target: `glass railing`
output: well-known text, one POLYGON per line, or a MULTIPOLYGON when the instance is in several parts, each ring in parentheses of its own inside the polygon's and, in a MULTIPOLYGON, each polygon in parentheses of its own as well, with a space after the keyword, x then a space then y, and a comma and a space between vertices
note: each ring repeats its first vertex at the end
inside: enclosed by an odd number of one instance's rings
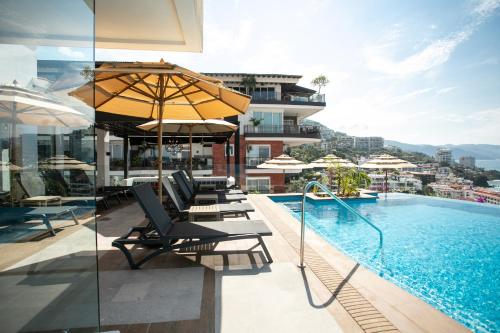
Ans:
POLYGON ((298 137, 321 138, 320 128, 317 126, 295 125, 260 125, 256 126, 250 125, 244 125, 244 131, 245 135, 256 136, 262 136, 271 134, 274 135, 280 135, 298 137))
POLYGON ((304 104, 311 103, 325 103, 325 94, 314 94, 309 96, 303 95, 298 95, 289 93, 267 92, 262 92, 257 91, 249 93, 252 97, 252 103, 260 103, 258 102, 267 103, 277 103, 281 104, 294 103, 304 104))
POLYGON ((257 166, 263 163, 267 160, 271 158, 269 157, 247 157, 246 160, 246 165, 245 165, 247 169, 253 168, 257 168, 257 166))

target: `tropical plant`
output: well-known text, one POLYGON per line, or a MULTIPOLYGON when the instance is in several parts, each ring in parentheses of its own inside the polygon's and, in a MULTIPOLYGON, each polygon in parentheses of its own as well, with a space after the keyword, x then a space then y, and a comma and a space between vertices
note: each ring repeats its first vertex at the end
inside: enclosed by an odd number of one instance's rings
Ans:
POLYGON ((262 123, 263 119, 261 118, 256 118, 252 117, 251 119, 250 117, 250 121, 253 125, 255 127, 259 126, 262 123))
POLYGON ((256 80, 255 76, 251 75, 248 76, 244 77, 243 77, 241 81, 241 82, 245 88, 246 92, 247 95, 252 93, 254 90, 256 86, 256 80))
POLYGON ((312 85, 318 87, 318 94, 322 93, 321 92, 321 88, 329 84, 329 79, 324 75, 319 75, 318 77, 314 78, 311 82, 312 85))

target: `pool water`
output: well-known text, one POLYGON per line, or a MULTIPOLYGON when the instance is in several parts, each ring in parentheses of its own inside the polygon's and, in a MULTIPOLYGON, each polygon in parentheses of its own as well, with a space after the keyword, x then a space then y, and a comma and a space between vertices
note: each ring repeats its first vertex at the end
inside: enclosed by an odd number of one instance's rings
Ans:
MULTIPOLYGON (((313 202, 309 199, 305 207, 306 225, 343 252, 370 269, 415 295, 476 332, 500 332, 500 207, 489 205, 403 194, 382 195, 377 201, 350 200, 346 202, 369 219, 383 231, 384 237, 383 250, 379 251, 378 234, 360 218, 333 202, 313 202)), ((300 221, 301 208, 299 196, 271 196, 272 200, 284 206, 300 221)))

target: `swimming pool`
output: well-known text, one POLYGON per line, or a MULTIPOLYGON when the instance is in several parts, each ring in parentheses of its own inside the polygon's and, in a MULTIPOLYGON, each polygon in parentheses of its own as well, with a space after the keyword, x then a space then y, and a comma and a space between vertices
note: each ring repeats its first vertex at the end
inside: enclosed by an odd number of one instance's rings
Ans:
MULTIPOLYGON (((350 200, 346 202, 369 219, 384 232, 383 256, 379 256, 378 235, 366 223, 334 202, 315 202, 308 200, 306 204, 306 224, 333 245, 365 266, 410 292, 476 332, 500 332, 500 207, 460 201, 401 194, 388 194, 375 201, 350 200)), ((286 207, 296 219, 300 221, 301 208, 299 196, 271 196, 272 200, 286 207)))

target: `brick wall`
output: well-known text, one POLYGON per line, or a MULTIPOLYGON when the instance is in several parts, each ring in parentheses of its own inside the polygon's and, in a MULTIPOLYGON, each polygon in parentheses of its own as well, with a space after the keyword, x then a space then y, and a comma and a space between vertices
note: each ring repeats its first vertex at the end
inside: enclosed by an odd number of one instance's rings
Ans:
MULTIPOLYGON (((241 165, 240 172, 240 182, 243 187, 245 185, 246 179, 245 165, 246 161, 247 144, 270 144, 271 156, 274 157, 281 155, 283 152, 283 141, 256 141, 246 140, 244 136, 240 136, 240 161, 241 165)), ((214 144, 212 148, 213 154, 213 161, 214 165, 213 172, 214 176, 226 176, 225 144, 214 144)), ((256 174, 255 176, 271 176, 271 185, 278 189, 284 189, 284 178, 283 174, 256 174)), ((230 172, 233 177, 234 175, 234 155, 230 159, 230 172)), ((234 137, 232 137, 229 142, 234 145, 234 137)))

